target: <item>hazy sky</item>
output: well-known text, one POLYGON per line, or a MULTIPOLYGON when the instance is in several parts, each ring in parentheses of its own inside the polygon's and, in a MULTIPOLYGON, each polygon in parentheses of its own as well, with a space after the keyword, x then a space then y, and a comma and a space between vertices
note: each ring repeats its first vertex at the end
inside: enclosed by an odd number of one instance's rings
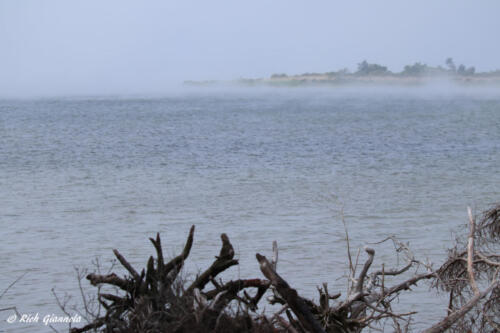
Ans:
POLYGON ((0 0, 0 95, 92 93, 131 93, 160 92, 173 84, 192 79, 232 79, 242 77, 266 77, 278 72, 294 73, 331 71, 346 67, 353 70, 362 59, 387 65, 391 70, 398 71, 406 64, 420 61, 433 65, 443 64, 446 57, 453 57, 455 62, 475 66, 480 71, 500 68, 500 1, 466 1, 458 0, 408 1, 402 0, 372 1, 302 1, 284 0, 220 1, 216 0, 192 1, 145 1, 111 0, 101 1, 0 0))

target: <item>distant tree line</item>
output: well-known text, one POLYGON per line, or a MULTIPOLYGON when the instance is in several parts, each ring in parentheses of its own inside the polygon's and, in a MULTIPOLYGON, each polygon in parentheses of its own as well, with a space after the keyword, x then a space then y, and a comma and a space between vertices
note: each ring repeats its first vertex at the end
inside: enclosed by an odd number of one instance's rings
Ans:
MULTIPOLYGON (((402 72, 396 74, 411 76, 445 74, 454 74, 464 76, 475 75, 475 66, 467 67, 461 63, 457 68, 452 58, 447 58, 445 62, 447 68, 441 67, 443 66, 433 67, 423 63, 417 62, 412 65, 406 65, 402 72)), ((385 66, 373 63, 369 63, 365 60, 358 64, 358 70, 354 73, 357 75, 383 75, 394 74, 385 66)))
POLYGON ((386 66, 384 66, 377 64, 370 64, 365 60, 358 64, 358 69, 356 73, 354 74, 361 75, 380 75, 389 74, 391 73, 386 66))
MULTIPOLYGON (((456 65, 453 59, 450 57, 445 60, 445 66, 440 65, 436 67, 430 66, 424 63, 416 62, 411 65, 406 65, 401 72, 393 72, 388 69, 388 67, 375 63, 370 63, 366 60, 364 60, 357 65, 357 69, 355 72, 351 73, 347 67, 340 70, 323 73, 304 73, 296 76, 305 77, 320 76, 325 75, 331 77, 340 77, 349 75, 358 76, 382 76, 386 75, 401 76, 434 76, 445 75, 472 76, 477 74, 474 66, 467 67, 465 64, 456 65)), ((270 79, 284 79, 290 77, 286 74, 283 73, 279 74, 273 74, 270 79)), ((479 73, 482 75, 500 75, 500 70, 496 70, 488 73, 479 73)))

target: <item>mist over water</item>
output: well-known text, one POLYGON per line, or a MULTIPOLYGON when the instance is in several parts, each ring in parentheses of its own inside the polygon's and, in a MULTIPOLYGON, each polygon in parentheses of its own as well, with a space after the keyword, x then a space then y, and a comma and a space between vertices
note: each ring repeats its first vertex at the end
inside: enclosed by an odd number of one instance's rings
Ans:
MULTIPOLYGON (((327 281, 331 292, 345 291, 347 265, 343 216, 348 226, 353 249, 395 234, 412 246, 416 256, 440 263, 456 232, 463 232, 468 204, 478 213, 499 200, 500 166, 500 97, 499 74, 500 45, 498 41, 500 2, 495 0, 477 2, 452 0, 411 2, 397 0, 349 2, 284 0, 241 2, 218 1, 132 1, 0 0, 0 293, 18 277, 29 272, 0 299, 0 309, 15 305, 20 313, 62 314, 50 290, 54 287, 61 297, 68 291, 80 305, 74 266, 93 268, 92 260, 97 255, 106 269, 115 247, 139 270, 154 251, 147 238, 160 231, 166 253, 173 256, 181 250, 191 224, 196 224, 195 242, 185 270, 194 274, 212 262, 219 249, 221 232, 228 233, 241 263, 223 277, 261 277, 254 253, 270 254, 272 241, 277 239, 280 250, 279 272, 304 296, 317 297, 316 286, 327 281), (193 88, 180 82, 207 83, 220 79, 219 84, 193 88), (424 84, 416 85, 426 77, 433 79, 424 84)), ((446 302, 422 285, 409 297, 401 297, 401 311, 420 311, 415 317, 418 328, 445 315, 446 302)), ((401 266, 391 244, 376 245, 375 267, 401 266)), ((5 323, 10 311, 0 311, 0 332, 52 331, 42 324, 22 325, 5 323)))
MULTIPOLYGON (((400 88, 284 89, 244 89, 238 88, 182 89, 168 96, 47 98, 35 100, 0 100, 0 222, 2 227, 0 291, 25 271, 31 271, 2 298, 2 307, 14 305, 22 312, 60 313, 50 290, 75 293, 74 266, 91 267, 92 257, 99 256, 105 264, 116 247, 138 269, 144 266, 153 249, 146 239, 160 231, 167 252, 172 255, 180 250, 191 225, 196 224, 195 242, 187 265, 188 271, 194 272, 207 266, 219 250, 219 233, 227 232, 241 262, 226 278, 261 276, 254 256, 256 252, 270 254, 272 241, 277 239, 280 250, 279 272, 305 296, 316 297, 316 285, 327 280, 331 291, 345 291, 346 253, 341 215, 343 209, 353 246, 378 241, 393 233, 410 243, 416 255, 440 263, 453 239, 453 231, 461 232, 466 219, 466 206, 470 205, 479 212, 498 200, 500 192, 500 95, 496 89, 464 89, 443 84, 413 89, 400 88)), ((425 285, 417 295, 402 301, 403 306, 420 312, 415 319, 421 323, 437 319, 445 314, 442 300, 426 292, 425 285)), ((396 265, 391 245, 376 246, 376 268, 384 261, 396 265)), ((26 329, 26 325, 17 327, 18 333, 26 329)))

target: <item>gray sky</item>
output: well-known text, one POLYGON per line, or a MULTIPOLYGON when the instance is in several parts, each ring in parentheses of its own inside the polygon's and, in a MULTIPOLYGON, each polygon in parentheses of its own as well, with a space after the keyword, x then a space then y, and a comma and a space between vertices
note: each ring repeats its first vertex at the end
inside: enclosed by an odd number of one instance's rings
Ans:
POLYGON ((446 57, 453 57, 456 63, 475 66, 480 72, 500 68, 500 1, 464 1, 460 0, 420 1, 389 0, 383 1, 302 1, 286 0, 218 1, 115 0, 98 1, 0 0, 0 95, 104 93, 158 93, 177 83, 191 79, 232 79, 242 77, 266 77, 278 72, 294 73, 331 71, 346 67, 353 70, 362 59, 387 65, 391 70, 398 71, 406 64, 419 61, 434 65, 443 64, 446 57))

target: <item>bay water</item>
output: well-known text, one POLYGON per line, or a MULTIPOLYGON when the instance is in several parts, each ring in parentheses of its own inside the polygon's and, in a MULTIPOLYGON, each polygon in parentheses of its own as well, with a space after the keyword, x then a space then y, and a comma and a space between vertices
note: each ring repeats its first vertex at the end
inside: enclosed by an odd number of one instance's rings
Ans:
MULTIPOLYGON (((207 267, 218 253, 222 231, 229 235, 241 264, 222 275, 227 279, 262 277, 254 253, 271 255, 272 240, 277 240, 280 251, 278 271, 302 295, 317 299, 316 286, 328 281, 331 292, 345 292, 347 267, 345 233, 341 218, 346 222, 354 254, 357 248, 395 234, 410 245, 416 257, 434 262, 436 268, 443 260, 456 235, 466 232, 467 205, 478 213, 500 200, 500 93, 473 91, 398 90, 266 89, 249 90, 198 90, 151 97, 78 97, 0 100, 0 293, 19 276, 27 272, 0 300, 0 308, 16 306, 20 313, 62 314, 50 289, 54 288, 57 295, 72 294, 70 302, 80 303, 75 267, 93 269, 92 259, 98 257, 104 267, 109 266, 115 247, 138 269, 144 267, 149 256, 155 251, 147 239, 160 232, 167 256, 179 254, 191 225, 196 224, 195 242, 185 269, 187 279, 207 267)), ((446 301, 423 284, 400 302, 403 309, 420 311, 413 319, 422 327, 445 316, 446 301)), ((404 258, 397 258, 391 243, 374 245, 376 252, 374 267, 404 265, 404 258)), ((6 324, 10 311, 0 313, 0 331, 51 331, 42 324, 6 324)), ((362 251, 359 258, 361 265, 367 257, 362 251)), ((86 290, 92 291, 87 281, 83 281, 86 290)))

